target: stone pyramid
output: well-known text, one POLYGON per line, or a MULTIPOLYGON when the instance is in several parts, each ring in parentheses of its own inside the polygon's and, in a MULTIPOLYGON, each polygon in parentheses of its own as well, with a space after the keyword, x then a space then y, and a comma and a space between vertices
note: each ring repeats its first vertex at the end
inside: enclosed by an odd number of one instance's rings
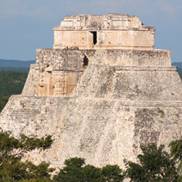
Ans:
POLYGON ((11 97, 0 115, 0 127, 5 131, 10 131, 16 136, 21 134, 32 135, 40 137, 51 134, 54 138, 54 142, 51 148, 43 152, 35 151, 29 155, 30 159, 36 162, 43 160, 50 162, 54 166, 58 166, 62 165, 65 159, 72 157, 81 157, 85 158, 87 163, 98 166, 102 166, 106 164, 118 164, 123 167, 123 159, 135 160, 137 155, 140 151, 140 145, 150 143, 167 144, 172 140, 181 137, 182 133, 182 82, 175 68, 171 64, 170 52, 166 50, 154 49, 154 41, 155 31, 153 27, 145 27, 138 17, 119 14, 108 14, 103 16, 85 15, 65 17, 59 26, 54 29, 54 45, 52 49, 38 49, 36 53, 36 63, 32 65, 25 85, 21 95, 15 95, 11 97))

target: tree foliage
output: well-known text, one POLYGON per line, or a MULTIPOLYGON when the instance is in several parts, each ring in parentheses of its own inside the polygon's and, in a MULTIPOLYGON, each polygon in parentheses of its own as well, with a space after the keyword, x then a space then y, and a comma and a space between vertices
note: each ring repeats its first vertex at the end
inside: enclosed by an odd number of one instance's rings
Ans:
POLYGON ((42 149, 46 149, 49 148, 52 142, 52 138, 49 136, 40 139, 31 137, 32 138, 29 138, 23 135, 18 139, 15 138, 8 133, 4 132, 6 133, 0 132, 0 181, 3 182, 47 182, 51 182, 50 176, 50 172, 53 170, 49 168, 49 164, 44 163, 44 162, 40 164, 37 166, 30 162, 26 161, 24 162, 21 160, 25 152, 30 151, 36 148, 42 149))
POLYGON ((170 146, 170 152, 171 156, 176 163, 176 167, 179 175, 178 181, 181 182, 182 182, 182 139, 178 140, 176 140, 171 142, 169 146, 170 146))
POLYGON ((179 177, 178 173, 177 172, 175 159, 171 158, 171 155, 164 151, 164 146, 162 146, 162 145, 158 147, 154 144, 150 144, 150 145, 141 147, 142 152, 143 153, 137 156, 139 163, 130 162, 132 161, 127 162, 127 176, 132 180, 130 181, 139 182, 149 182, 147 181, 156 182, 176 182, 179 177))
POLYGON ((13 71, 4 71, 0 70, 0 111, 1 111, 7 102, 10 96, 14 94, 20 94, 22 90, 27 77, 27 72, 13 71))
POLYGON ((0 69, 0 96, 8 96, 12 94, 17 94, 21 93, 21 91, 24 85, 28 73, 26 72, 11 71, 1 71, 0 69))
POLYGON ((173 141, 169 144, 170 148, 170 150, 172 157, 176 160, 181 161, 182 159, 182 139, 173 141))
POLYGON ((84 159, 78 158, 71 158, 73 159, 66 160, 65 163, 65 167, 62 169, 60 171, 58 175, 54 177, 55 182, 122 182, 124 178, 123 171, 116 165, 108 165, 102 168, 97 168, 91 165, 86 165, 84 159))
POLYGON ((101 173, 102 171, 102 177, 105 182, 119 182, 123 180, 124 178, 124 172, 118 167, 120 166, 114 165, 106 165, 106 166, 102 168, 101 173))

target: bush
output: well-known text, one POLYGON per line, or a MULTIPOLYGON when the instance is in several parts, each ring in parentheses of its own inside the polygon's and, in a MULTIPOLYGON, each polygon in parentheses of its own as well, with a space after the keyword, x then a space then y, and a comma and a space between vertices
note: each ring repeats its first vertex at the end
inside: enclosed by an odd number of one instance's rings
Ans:
POLYGON ((142 153, 143 154, 138 155, 138 157, 139 163, 130 162, 132 161, 127 162, 127 172, 126 170, 127 176, 132 180, 130 181, 137 182, 141 181, 144 182, 149 182, 147 181, 156 182, 169 182, 169 181, 173 182, 177 181, 178 177, 179 177, 176 169, 175 162, 171 157, 165 150, 164 152, 164 146, 162 146, 162 145, 158 147, 154 144, 150 144, 150 145, 141 147, 142 153))
POLYGON ((84 159, 78 158, 71 158, 73 159, 66 160, 65 163, 65 167, 62 169, 60 171, 58 175, 54 177, 55 182, 119 182, 123 181, 123 177, 124 177, 122 170, 116 165, 108 165, 102 168, 97 168, 91 165, 86 165, 84 159))

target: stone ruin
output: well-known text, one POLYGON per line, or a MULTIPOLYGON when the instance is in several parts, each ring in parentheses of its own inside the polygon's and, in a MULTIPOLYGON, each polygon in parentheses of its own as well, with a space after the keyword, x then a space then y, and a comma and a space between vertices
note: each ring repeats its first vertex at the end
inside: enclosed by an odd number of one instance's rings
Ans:
POLYGON ((108 164, 118 164, 123 167, 123 159, 132 160, 136 160, 136 156, 140 151, 140 145, 150 143, 167 144, 174 139, 180 138, 182 133, 182 82, 177 72, 175 67, 171 65, 171 59, 169 50, 159 50, 154 47, 155 39, 155 31, 153 27, 145 27, 138 17, 119 14, 108 14, 103 16, 87 15, 73 16, 65 17, 59 26, 54 29, 54 44, 52 49, 38 49, 36 53, 36 63, 31 65, 28 77, 21 95, 17 95, 11 96, 7 104, 0 115, 0 127, 5 131, 11 131, 13 135, 18 136, 22 133, 31 137, 31 135, 41 137, 47 135, 53 135, 54 141, 51 148, 43 152, 38 151, 34 151, 27 156, 31 160, 35 162, 39 162, 43 160, 50 163, 54 166, 58 166, 62 165, 65 159, 72 157, 80 157, 85 158, 87 163, 97 166, 102 166, 108 164))

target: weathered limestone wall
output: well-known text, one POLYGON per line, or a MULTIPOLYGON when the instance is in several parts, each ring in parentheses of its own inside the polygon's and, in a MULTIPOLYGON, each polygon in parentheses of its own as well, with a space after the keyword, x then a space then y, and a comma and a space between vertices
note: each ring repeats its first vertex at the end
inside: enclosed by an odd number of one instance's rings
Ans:
POLYGON ((79 48, 77 47, 84 49, 89 49, 94 47, 93 40, 93 34, 88 31, 64 31, 56 30, 54 33, 54 47, 55 49, 60 48, 79 48))
POLYGON ((103 50, 99 49, 92 53, 91 55, 87 54, 89 58, 90 62, 92 62, 95 64, 99 64, 103 65, 103 64, 111 66, 130 66, 132 70, 133 67, 157 67, 155 68, 164 67, 171 67, 171 61, 170 52, 165 50, 160 50, 156 49, 152 50, 145 51, 147 50, 132 50, 128 49, 128 50, 121 49, 117 49, 103 50))
POLYGON ((98 42, 95 47, 111 48, 121 48, 121 47, 126 49, 130 48, 137 49, 142 49, 140 48, 146 49, 150 49, 154 48, 154 33, 152 29, 152 31, 140 30, 132 30, 114 31, 108 30, 104 31, 104 30, 102 31, 98 31, 98 42))
POLYGON ((15 135, 17 136, 21 133, 23 133, 29 136, 31 135, 41 137, 41 136, 50 135, 55 135, 57 129, 61 129, 58 123, 62 114, 64 114, 65 110, 63 109, 67 102, 69 98, 65 97, 42 97, 28 96, 17 95, 10 97, 9 101, 6 106, 3 110, 0 115, 1 120, 0 125, 2 129, 10 131, 15 135))
POLYGON ((181 84, 181 80, 178 74, 175 69, 169 68, 160 68, 130 67, 124 67, 97 65, 90 65, 89 69, 85 70, 83 77, 80 81, 76 91, 77 91, 77 96, 100 98, 119 99, 129 100, 136 101, 167 101, 165 100, 174 101, 181 100, 182 90, 181 84))
POLYGON ((69 16, 65 16, 63 21, 61 21, 60 25, 54 29, 71 30, 85 30, 93 28, 98 29, 122 29, 126 29, 133 28, 138 29, 145 28, 142 23, 138 16, 131 16, 124 14, 107 14, 105 15, 100 16, 96 15, 87 15, 69 16))
POLYGON ((83 31, 73 31, 55 30, 54 35, 54 47, 55 49, 60 48, 73 48, 86 49, 95 48, 93 49, 102 48, 106 49, 121 48, 126 49, 130 48, 135 49, 149 49, 149 50, 154 48, 154 31, 138 30, 122 30, 118 31, 110 30, 97 30, 97 42, 98 43, 94 44, 93 39, 93 34, 89 31, 81 30, 83 31))
POLYGON ((39 72, 40 72, 39 68, 37 64, 32 64, 30 67, 28 76, 23 89, 22 94, 23 95, 32 96, 36 96, 37 94, 36 90, 37 86, 37 85, 39 82, 39 72))

